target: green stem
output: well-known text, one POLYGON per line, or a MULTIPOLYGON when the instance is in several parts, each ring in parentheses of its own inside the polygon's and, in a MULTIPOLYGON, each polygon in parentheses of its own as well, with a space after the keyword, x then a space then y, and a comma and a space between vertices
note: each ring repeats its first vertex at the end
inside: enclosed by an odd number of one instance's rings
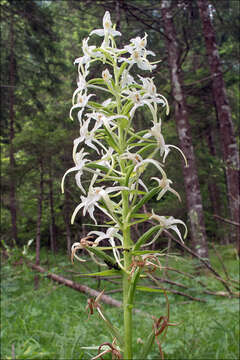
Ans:
MULTIPOLYGON (((132 359, 132 312, 133 304, 131 299, 129 299, 129 291, 131 283, 131 278, 128 274, 124 272, 123 275, 123 296, 124 318, 124 360, 132 359)), ((130 266, 132 261, 131 247, 132 243, 130 233, 130 227, 127 226, 127 224, 124 224, 123 235, 124 260, 124 266, 126 270, 130 270, 130 266)), ((125 219, 127 215, 129 210, 128 196, 127 192, 123 191, 123 215, 125 219)))
MULTIPOLYGON (((123 244, 124 260, 124 267, 126 271, 123 272, 122 282, 123 288, 123 298, 124 320, 124 341, 123 356, 124 360, 132 360, 132 319, 133 297, 129 297, 130 290, 131 284, 131 276, 127 273, 130 269, 132 261, 132 257, 131 250, 133 244, 131 238, 130 231, 130 227, 127 220, 130 206, 128 196, 128 191, 122 191, 122 210, 123 208, 122 219, 123 244)), ((121 154, 126 151, 125 130, 122 124, 119 127, 119 132, 118 132, 120 152, 121 154)), ((120 96, 116 93, 117 113, 121 115, 121 100, 120 96)), ((115 83, 118 87, 119 76, 119 72, 116 65, 114 67, 115 83)), ((121 173, 126 174, 125 162, 122 160, 120 160, 121 173)), ((127 183, 122 185, 128 186, 128 180, 127 183)))

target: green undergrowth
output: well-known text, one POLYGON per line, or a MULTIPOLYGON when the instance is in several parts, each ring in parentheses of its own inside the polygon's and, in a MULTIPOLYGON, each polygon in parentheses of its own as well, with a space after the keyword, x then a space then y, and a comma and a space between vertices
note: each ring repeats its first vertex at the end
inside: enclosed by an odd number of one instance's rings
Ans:
MULTIPOLYGON (((90 359, 97 354, 97 350, 90 348, 105 342, 111 342, 112 339, 97 313, 90 315, 86 312, 87 295, 81 293, 49 280, 45 275, 40 274, 39 289, 34 291, 34 279, 35 273, 24 264, 18 254, 13 258, 2 258, 1 284, 2 288, 1 297, 1 359, 38 359, 90 359)), ((183 284, 186 288, 163 284, 164 288, 175 289, 207 302, 192 301, 188 298, 167 292, 170 305, 170 322, 178 324, 169 328, 165 338, 159 338, 166 359, 194 359, 199 360, 222 359, 231 360, 239 358, 239 299, 203 294, 202 288, 197 281, 200 280, 215 292, 226 292, 225 288, 209 272, 197 270, 193 260, 187 257, 173 256, 168 259, 168 266, 195 276, 189 279, 178 273, 168 271, 167 276, 169 280, 183 284)), ((99 290, 105 289, 106 293, 120 287, 118 278, 112 278, 112 282, 83 277, 79 274, 98 271, 98 267, 87 261, 87 265, 76 262, 73 266, 65 254, 54 256, 43 250, 41 256, 42 266, 52 272, 99 290)), ((159 317, 166 314, 166 301, 163 293, 154 293, 138 291, 136 299, 136 308, 143 312, 134 314, 134 359, 139 359, 137 355, 140 351, 142 343, 151 331, 153 323, 152 316, 159 317)), ((239 275, 238 270, 239 263, 232 248, 219 248, 220 252, 229 276, 237 281, 239 275)), ((122 321, 121 309, 102 304, 102 310, 121 331, 122 321)), ((224 273, 218 258, 212 253, 211 264, 225 277, 224 273)), ((158 347, 155 341, 153 349, 147 359, 160 359, 158 347)), ((141 285, 146 287, 155 285, 148 279, 143 279, 141 285)), ((121 300, 121 292, 109 293, 114 299, 121 300)), ((153 274, 159 277, 163 277, 163 270, 153 274)), ((104 359, 111 359, 107 354, 104 359)), ((164 258, 160 261, 164 265, 164 258)))

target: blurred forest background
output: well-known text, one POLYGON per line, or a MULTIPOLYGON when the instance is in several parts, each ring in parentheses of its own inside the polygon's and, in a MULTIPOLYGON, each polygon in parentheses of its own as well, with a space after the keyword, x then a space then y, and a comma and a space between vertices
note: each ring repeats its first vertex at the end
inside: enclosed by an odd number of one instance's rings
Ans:
MULTIPOLYGON (((191 247, 200 255, 208 257, 208 244, 237 244, 239 233, 239 174, 238 170, 239 98, 239 0, 176 0, 169 2, 169 7, 162 8, 162 2, 157 0, 80 0, 56 1, 1 0, 1 140, 2 150, 1 157, 2 193, 1 204, 2 240, 9 245, 25 245, 29 239, 37 239, 41 246, 50 248, 54 253, 61 249, 70 251, 71 244, 87 232, 86 224, 92 221, 79 215, 74 225, 70 227, 70 217, 80 198, 80 192, 75 185, 74 176, 69 176, 64 196, 60 191, 60 182, 65 171, 72 166, 72 142, 79 130, 77 121, 73 123, 69 118, 72 94, 76 87, 77 69, 73 65, 74 59, 82 55, 81 44, 92 29, 102 27, 101 21, 106 10, 110 11, 112 20, 123 35, 118 40, 123 47, 131 38, 148 33, 148 49, 153 50, 161 61, 153 72, 143 76, 153 76, 159 92, 169 100, 171 110, 169 115, 163 119, 163 132, 166 143, 174 144, 183 150, 189 162, 189 169, 184 168, 180 156, 172 151, 168 160, 167 170, 174 182, 173 187, 180 193, 182 200, 181 204, 170 194, 166 194, 163 201, 150 204, 159 214, 172 215, 185 221, 190 231, 186 244, 191 247)), ((150 126, 152 121, 144 111, 138 110, 135 121, 138 128, 150 126)), ((100 212, 97 216, 104 223, 104 217, 100 212)), ((142 230, 136 227, 136 237, 142 230)))

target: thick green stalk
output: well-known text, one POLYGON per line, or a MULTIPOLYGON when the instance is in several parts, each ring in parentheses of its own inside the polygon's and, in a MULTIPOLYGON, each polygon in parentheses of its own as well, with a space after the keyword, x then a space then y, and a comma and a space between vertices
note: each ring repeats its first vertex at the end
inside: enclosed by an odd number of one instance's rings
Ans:
MULTIPOLYGON (((129 291, 131 283, 131 277, 124 271, 123 278, 123 296, 124 318, 124 360, 132 359, 132 312, 133 304, 129 302, 129 291)), ((130 233, 130 227, 127 227, 127 224, 124 224, 123 235, 124 259, 124 266, 126 270, 130 270, 130 266, 132 261, 131 248, 132 243, 130 233)), ((124 190, 123 195, 123 216, 126 218, 129 210, 128 195, 124 190)))
MULTIPOLYGON (((131 284, 131 278, 127 273, 130 269, 132 261, 132 256, 131 252, 132 248, 132 242, 130 232, 130 227, 127 220, 128 218, 129 208, 128 191, 122 191, 123 223, 123 241, 124 263, 124 268, 128 271, 124 271, 122 280, 123 284, 123 297, 124 319, 124 343, 123 356, 124 360, 132 360, 132 311, 133 305, 132 301, 133 297, 129 298, 129 292, 131 284)), ((124 133, 124 128, 121 123, 119 127, 119 144, 120 152, 123 153, 126 151, 126 145, 124 133)), ((118 114, 121 114, 121 101, 120 96, 116 94, 117 110, 118 114)), ((117 70, 116 66, 114 66, 115 83, 118 87, 119 74, 117 70)), ((124 161, 120 159, 120 165, 122 173, 125 174, 124 161)), ((121 184, 127 186, 129 184, 121 184)))

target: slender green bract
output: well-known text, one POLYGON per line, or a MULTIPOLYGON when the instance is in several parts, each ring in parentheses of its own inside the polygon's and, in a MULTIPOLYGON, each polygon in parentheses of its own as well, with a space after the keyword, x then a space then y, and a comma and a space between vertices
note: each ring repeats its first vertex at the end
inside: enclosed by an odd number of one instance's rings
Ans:
MULTIPOLYGON (((104 353, 110 352, 117 358, 131 359, 135 356, 132 352, 132 321, 135 292, 145 288, 136 286, 142 274, 153 268, 160 268, 158 253, 148 250, 151 244, 157 241, 163 229, 172 229, 183 242, 178 225, 186 225, 180 220, 156 214, 152 210, 143 211, 150 200, 160 201, 164 194, 169 191, 180 198, 178 193, 171 187, 172 181, 168 179, 164 169, 164 163, 172 145, 166 144, 161 129, 161 111, 170 112, 166 98, 158 93, 152 77, 134 76, 130 73, 133 67, 149 73, 157 66, 148 59, 156 54, 147 49, 147 34, 130 40, 129 44, 120 49, 116 46, 115 37, 122 35, 112 24, 110 14, 107 10, 103 18, 103 28, 92 31, 87 39, 83 39, 82 47, 83 55, 74 61, 78 66, 77 88, 73 94, 70 119, 77 117, 80 125, 80 136, 73 141, 73 166, 63 175, 62 186, 63 192, 65 178, 69 173, 74 172, 77 186, 81 193, 80 202, 73 213, 71 222, 77 221, 80 212, 84 216, 89 215, 97 229, 90 231, 86 237, 72 245, 72 259, 84 261, 77 253, 79 249, 85 249, 98 265, 108 267, 91 275, 98 276, 117 274, 122 277, 124 335, 120 336, 120 332, 104 315, 99 303, 100 298, 90 303, 91 310, 96 309, 114 337, 112 344, 104 353), (152 119, 152 127, 139 131, 135 131, 133 120, 136 112, 143 107, 148 110, 152 119), (134 242, 131 236, 131 228, 142 222, 157 222, 134 242), (98 61, 102 69, 96 78, 91 77, 90 67, 98 61), (144 183, 150 166, 156 170, 156 176, 148 181, 150 188, 144 183), (96 210, 109 218, 106 224, 102 224, 97 221, 96 210), (82 182, 82 174, 90 174, 91 178, 87 187, 82 182), (97 37, 103 38, 101 45, 88 45, 97 37), (103 240, 108 241, 109 246, 100 246, 103 240), (112 255, 105 251, 111 249, 112 255), (108 225, 107 230, 102 225, 108 225), (102 102, 95 101, 102 98, 102 102)), ((154 341, 153 334, 146 344, 144 354, 149 351, 154 341)), ((99 358, 104 354, 100 353, 92 359, 99 358)))

